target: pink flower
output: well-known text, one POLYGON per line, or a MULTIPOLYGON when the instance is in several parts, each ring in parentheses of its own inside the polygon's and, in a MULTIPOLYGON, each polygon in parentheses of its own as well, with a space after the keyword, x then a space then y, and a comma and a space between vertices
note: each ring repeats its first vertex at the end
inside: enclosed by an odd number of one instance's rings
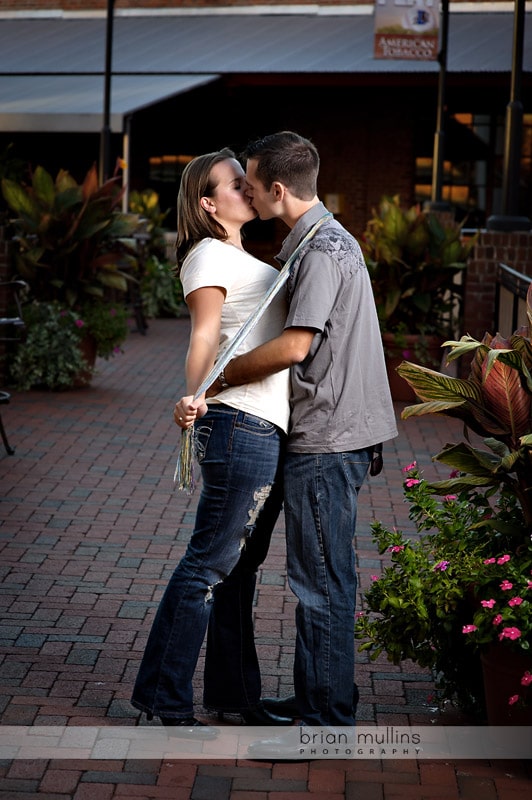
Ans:
POLYGON ((376 575, 371 575, 370 577, 373 582, 375 582, 379 580, 379 577, 376 575))
POLYGON ((497 563, 495 558, 488 558, 490 559, 485 559, 483 563, 486 565, 497 563))
POLYGON ((516 694, 510 697, 507 704, 512 705, 519 701, 519 696, 520 695, 516 694))
POLYGON ((528 686, 532 684, 532 675, 529 671, 525 671, 521 679, 521 685, 526 686, 528 686))
POLYGON ((527 585, 527 589, 532 589, 532 581, 528 581, 527 585))
POLYGON ((501 557, 497 559, 497 564, 500 565, 501 565, 508 562, 510 559, 510 555, 506 554, 501 557))
POLYGON ((365 612, 361 611, 357 612, 356 611, 355 618, 359 618, 365 616, 365 612))
POLYGON ((467 634, 473 632, 477 630, 477 626, 473 625, 474 624, 470 624, 468 625, 464 625, 462 629, 462 634, 467 634))
POLYGON ((513 607, 516 606, 520 606, 523 601, 521 597, 517 596, 515 597, 514 597, 508 601, 508 605, 513 607))
POLYGON ((485 608, 490 608, 490 610, 494 606, 496 601, 493 599, 489 599, 491 600, 483 600, 481 601, 481 605, 485 608))
POLYGON ((502 580, 504 581, 500 584, 500 588, 503 590, 510 590, 513 588, 513 584, 507 580, 502 580))
POLYGON ((403 472, 407 472, 411 470, 416 468, 418 462, 414 461, 412 463, 402 469, 403 472))
POLYGON ((461 472, 457 469, 453 469, 449 475, 450 480, 451 479, 459 477, 460 473, 461 472))
POLYGON ((75 325, 79 328, 85 327, 84 326, 85 324, 83 320, 79 319, 78 318, 75 322, 75 325))
POLYGON ((513 641, 521 637, 521 632, 518 628, 514 627, 508 627, 503 629, 503 630, 499 635, 499 640, 503 640, 504 638, 508 638, 513 641))
POLYGON ((405 482, 406 487, 409 488, 420 483, 420 480, 412 478, 408 478, 405 482))
POLYGON ((443 560, 442 561, 436 564, 433 568, 434 571, 439 570, 443 572, 447 569, 450 563, 449 561, 443 560))
POLYGON ((497 614, 493 619, 493 623, 491 623, 495 626, 499 625, 503 620, 503 618, 501 614, 497 614))
POLYGON ((403 545, 393 545, 395 546, 391 546, 389 549, 390 552, 395 553, 400 552, 405 549, 405 546, 403 545))
POLYGON ((447 495, 443 497, 443 500, 447 502, 451 502, 457 500, 457 495, 454 495, 450 494, 452 495, 447 495))

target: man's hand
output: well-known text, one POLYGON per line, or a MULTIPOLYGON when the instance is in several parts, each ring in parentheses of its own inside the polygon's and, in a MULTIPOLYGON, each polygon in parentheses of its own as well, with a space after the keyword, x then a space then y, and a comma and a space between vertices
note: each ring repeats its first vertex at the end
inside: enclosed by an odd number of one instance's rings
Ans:
POLYGON ((207 406, 204 397, 194 400, 194 395, 182 397, 175 405, 173 415, 175 423, 183 429, 189 428, 194 424, 195 420, 201 418, 207 411, 207 406))

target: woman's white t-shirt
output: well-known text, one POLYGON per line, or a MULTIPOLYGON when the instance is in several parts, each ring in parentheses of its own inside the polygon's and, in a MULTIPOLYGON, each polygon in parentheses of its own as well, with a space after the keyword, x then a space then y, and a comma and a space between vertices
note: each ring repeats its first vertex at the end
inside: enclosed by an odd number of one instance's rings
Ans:
MULTIPOLYGON (((194 246, 184 260, 180 274, 185 299, 193 290, 210 286, 222 287, 227 294, 222 308, 221 327, 218 355, 232 339, 260 302, 278 275, 278 270, 236 247, 216 239, 206 238, 194 246)), ((245 411, 268 420, 286 432, 289 418, 289 370, 287 369, 256 382, 228 388, 206 402, 218 402, 245 411)), ((234 356, 247 352, 282 333, 287 313, 285 292, 281 290, 270 303, 260 320, 240 345, 234 356)))

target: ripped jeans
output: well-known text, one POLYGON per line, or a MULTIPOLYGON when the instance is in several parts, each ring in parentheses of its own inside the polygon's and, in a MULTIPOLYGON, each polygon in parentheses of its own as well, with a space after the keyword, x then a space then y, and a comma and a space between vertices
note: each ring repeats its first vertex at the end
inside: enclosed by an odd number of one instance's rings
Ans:
POLYGON ((258 417, 220 404, 210 406, 208 413, 195 424, 196 454, 201 467, 202 483, 194 530, 185 554, 174 571, 159 605, 138 672, 131 701, 136 708, 161 717, 185 718, 193 715, 193 677, 208 625, 209 631, 205 676, 205 702, 219 708, 246 708, 257 703, 260 697, 260 673, 253 635, 252 609, 257 569, 266 556, 272 532, 282 506, 282 460, 285 436, 275 425, 258 417))

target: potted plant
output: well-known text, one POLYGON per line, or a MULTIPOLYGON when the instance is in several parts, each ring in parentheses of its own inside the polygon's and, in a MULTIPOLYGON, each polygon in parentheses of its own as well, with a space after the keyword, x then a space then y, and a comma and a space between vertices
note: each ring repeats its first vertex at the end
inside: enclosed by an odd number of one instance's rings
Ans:
MULTIPOLYGON (((489 719, 497 722, 519 718, 521 704, 531 683, 532 664, 532 470, 532 285, 527 294, 527 323, 507 339, 487 333, 481 343, 468 336, 444 343, 450 347, 449 360, 473 353, 469 378, 459 379, 406 361, 397 370, 412 387, 421 402, 403 409, 402 418, 435 413, 462 419, 467 433, 466 441, 446 445, 434 459, 451 467, 449 479, 431 484, 429 490, 444 497, 455 496, 474 508, 483 510, 481 518, 468 521, 466 533, 457 524, 451 533, 456 539, 467 535, 468 551, 474 554, 476 560, 467 566, 464 576, 455 581, 454 588, 469 605, 467 618, 461 630, 472 652, 479 656, 482 664, 489 719), (501 690, 503 671, 507 673, 514 691, 501 690), (482 447, 472 444, 475 437, 481 437, 482 447), (494 668, 499 676, 495 681, 491 678, 494 668), (495 689, 495 697, 490 696, 490 689, 495 689), (512 675, 509 662, 516 668, 512 675)), ((431 545, 439 545, 440 525, 436 522, 431 545)), ((451 614, 452 631, 456 637, 461 619, 451 614)), ((414 482, 410 488, 418 486, 419 477, 409 476, 414 482)))
POLYGON ((440 366, 442 356, 441 343, 454 333, 461 309, 462 287, 455 279, 465 269, 475 238, 463 241, 462 226, 451 219, 431 212, 423 212, 418 205, 402 208, 399 195, 391 197, 383 197, 368 223, 361 240, 361 245, 372 283, 387 361, 389 378, 393 396, 397 399, 412 400, 413 396, 407 384, 397 378, 394 371, 404 357, 432 366, 440 366))
MULTIPOLYGON (((437 697, 432 701, 440 705, 451 702, 467 713, 482 719, 485 709, 480 648, 474 648, 471 636, 464 633, 470 629, 477 606, 476 591, 486 577, 486 560, 492 559, 492 553, 510 549, 503 523, 508 497, 501 498, 500 505, 491 501, 489 494, 474 487, 463 488, 456 494, 435 495, 436 487, 425 480, 421 471, 414 462, 404 469, 404 497, 410 505, 409 516, 415 526, 414 534, 387 528, 379 521, 372 524, 373 537, 381 554, 388 553, 390 559, 381 576, 373 576, 372 583, 364 595, 364 611, 356 615, 355 636, 363 641, 359 649, 368 652, 374 661, 383 651, 395 665, 407 659, 433 672, 437 697)), ((500 568, 500 581, 507 570, 500 568)))
POLYGON ((33 301, 24 306, 25 336, 13 353, 9 362, 9 379, 14 388, 22 390, 38 387, 58 390, 87 385, 91 379, 97 354, 105 358, 118 351, 128 332, 127 313, 123 307, 104 304, 87 304, 81 313, 63 306, 56 301, 48 302, 33 301))
MULTIPOLYGON (((95 165, 90 169, 82 183, 78 184, 66 170, 60 170, 55 179, 42 167, 38 165, 28 181, 3 178, 2 191, 7 204, 16 217, 9 222, 13 236, 13 258, 16 272, 28 282, 33 302, 48 304, 43 314, 49 321, 54 314, 71 311, 84 322, 83 340, 92 339, 94 354, 107 358, 118 349, 127 334, 125 300, 128 282, 136 279, 134 272, 137 263, 135 243, 132 237, 138 226, 138 216, 121 212, 120 205, 123 192, 116 176, 99 186, 95 165)), ((39 314, 29 311, 28 339, 31 332, 31 320, 39 314)))

